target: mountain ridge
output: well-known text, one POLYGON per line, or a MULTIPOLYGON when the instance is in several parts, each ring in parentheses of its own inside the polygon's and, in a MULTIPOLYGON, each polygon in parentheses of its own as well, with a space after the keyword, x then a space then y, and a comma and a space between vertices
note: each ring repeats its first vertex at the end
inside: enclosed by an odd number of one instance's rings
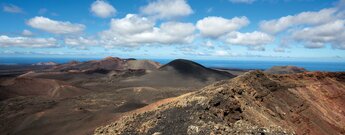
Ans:
POLYGON ((306 134, 340 134, 345 133, 344 125, 345 121, 343 102, 345 101, 345 95, 340 93, 345 93, 345 73, 330 73, 312 72, 289 75, 272 75, 266 74, 260 71, 253 71, 229 80, 221 81, 205 87, 201 90, 183 95, 175 98, 152 109, 128 115, 109 125, 97 128, 94 134, 98 135, 115 134, 198 134, 306 134), (311 87, 321 83, 324 86, 311 87), (324 117, 324 113, 329 114, 324 117))
POLYGON ((72 61, 68 63, 64 64, 61 64, 53 67, 52 70, 57 71, 62 71, 77 70, 82 71, 99 69, 110 70, 119 70, 134 69, 138 69, 155 70, 159 68, 160 64, 156 62, 148 60, 125 59, 122 59, 118 57, 106 57, 106 58, 99 60, 94 60, 83 62, 72 61))

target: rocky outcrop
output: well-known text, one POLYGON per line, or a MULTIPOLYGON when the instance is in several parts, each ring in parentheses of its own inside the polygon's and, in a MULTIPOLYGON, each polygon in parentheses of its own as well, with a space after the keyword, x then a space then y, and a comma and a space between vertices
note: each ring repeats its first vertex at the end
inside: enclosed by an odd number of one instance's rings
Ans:
POLYGON ((327 134, 332 135, 345 133, 345 108, 344 104, 345 100, 345 73, 326 73, 316 72, 286 75, 271 75, 258 71, 252 71, 227 81, 221 81, 206 87, 198 91, 183 95, 162 103, 158 102, 154 106, 150 105, 141 109, 132 112, 113 123, 109 125, 97 128, 94 133, 98 135, 103 134, 164 134, 311 134, 322 135, 327 134))

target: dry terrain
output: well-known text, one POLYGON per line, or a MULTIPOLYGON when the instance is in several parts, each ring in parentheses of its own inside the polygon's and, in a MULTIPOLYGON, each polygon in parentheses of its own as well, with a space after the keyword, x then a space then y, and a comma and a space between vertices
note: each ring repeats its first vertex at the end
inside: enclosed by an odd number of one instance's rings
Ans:
POLYGON ((58 64, 50 62, 23 66, 0 66, 0 134, 29 135, 46 134, 59 135, 64 134, 68 135, 83 134, 149 134, 268 134, 308 134, 325 135, 345 134, 345 72, 334 73, 330 72, 309 72, 302 68, 290 66, 274 67, 265 71, 256 71, 236 69, 211 69, 189 60, 178 59, 164 65, 148 60, 122 59, 110 57, 104 59, 82 62, 73 61, 65 64, 58 64))
MULTIPOLYGON (((130 111, 143 107, 160 100, 181 95, 193 91, 220 80, 234 78, 232 74, 207 68, 188 60, 176 60, 163 66, 155 62, 144 60, 124 59, 109 57, 102 60, 98 60, 85 62, 71 62, 66 64, 54 65, 50 64, 41 69, 34 66, 28 66, 30 69, 22 68, 14 70, 3 68, 8 73, 0 78, 0 134, 16 134, 20 135, 25 134, 57 134, 55 135, 68 134, 72 135, 79 134, 91 134, 97 127, 108 124, 130 111)), ((38 67, 42 67, 45 63, 40 63, 38 67)))
POLYGON ((260 71, 253 71, 229 80, 221 81, 208 86, 198 91, 186 94, 178 97, 160 101, 130 113, 109 125, 98 128, 94 133, 98 135, 103 134, 127 134, 131 135, 138 134, 208 134, 292 134, 333 135, 345 133, 345 73, 330 73, 312 72, 296 74, 272 75, 264 73, 260 71))

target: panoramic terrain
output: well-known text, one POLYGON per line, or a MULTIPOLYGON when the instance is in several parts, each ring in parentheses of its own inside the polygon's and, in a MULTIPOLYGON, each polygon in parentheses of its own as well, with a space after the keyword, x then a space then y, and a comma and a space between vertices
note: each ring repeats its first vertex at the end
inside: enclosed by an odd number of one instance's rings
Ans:
POLYGON ((110 57, 100 60, 96 60, 84 62, 78 62, 74 61, 64 64, 45 65, 44 63, 33 65, 27 68, 12 69, 12 67, 7 69, 3 68, 7 74, 1 76, 0 87, 0 96, 1 104, 0 109, 1 133, 10 134, 81 134, 92 133, 96 127, 106 124, 119 117, 124 113, 143 107, 159 100, 178 96, 201 88, 217 81, 236 77, 228 72, 210 69, 191 61, 178 59, 164 65, 160 65, 159 63, 147 60, 123 59, 110 57), (22 74, 18 74, 18 70, 27 72, 22 74))
POLYGON ((103 59, 80 62, 74 61, 63 64, 57 64, 52 62, 33 64, 29 66, 19 66, 15 68, 3 65, 1 71, 7 73, 0 76, 0 117, 1 125, 0 132, 4 134, 100 134, 221 134, 335 134, 345 134, 344 126, 345 122, 345 72, 309 72, 302 68, 291 66, 276 66, 264 71, 257 70, 247 71, 249 70, 211 69, 189 60, 179 59, 174 60, 164 65, 150 60, 123 59, 115 57, 108 57, 103 59), (240 73, 235 75, 230 72, 240 73))
POLYGON ((0 0, 0 135, 345 135, 345 0, 77 0, 0 0))
POLYGON ((315 135, 334 134, 345 134, 344 124, 345 124, 344 108, 345 94, 345 73, 330 73, 312 72, 288 75, 278 75, 266 74, 260 71, 251 71, 233 79, 218 82, 191 93, 185 94, 181 96, 160 101, 129 113, 112 124, 98 128, 94 134, 168 134, 172 133, 181 134, 311 134, 315 135))

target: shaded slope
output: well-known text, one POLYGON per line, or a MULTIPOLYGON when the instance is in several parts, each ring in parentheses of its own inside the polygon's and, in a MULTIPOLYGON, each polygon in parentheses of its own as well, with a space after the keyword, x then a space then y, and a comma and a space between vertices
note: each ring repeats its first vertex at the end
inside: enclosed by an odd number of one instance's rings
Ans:
POLYGON ((174 60, 165 65, 158 69, 161 71, 165 71, 176 72, 182 75, 201 79, 202 80, 206 80, 209 78, 215 78, 218 80, 224 79, 229 77, 233 77, 235 76, 231 74, 226 72, 216 70, 208 68, 205 67, 195 62, 187 60, 181 59, 176 59, 178 60, 174 60))
POLYGON ((177 59, 159 68, 159 69, 145 75, 136 78, 132 78, 125 80, 121 81, 121 85, 134 84, 137 86, 154 86, 152 87, 158 86, 181 87, 189 87, 200 88, 200 86, 205 86, 205 84, 213 83, 213 82, 221 80, 233 78, 234 76, 232 74, 207 68, 199 64, 192 61, 187 60, 177 59))
POLYGON ((41 66, 25 65, 0 65, 0 78, 7 77, 12 77, 20 75, 26 73, 30 71, 39 71, 51 69, 54 66, 41 66))
POLYGON ((155 106, 148 106, 133 112, 111 124, 97 129, 94 134, 152 134, 156 133, 165 134, 314 134, 318 135, 329 134, 345 134, 345 103, 345 73, 308 73, 289 75, 268 75, 258 71, 253 71, 227 81, 222 81, 206 87, 199 91, 188 94, 172 99, 167 103, 165 101, 160 105, 158 101, 155 106))
POLYGON ((167 90, 155 89, 147 87, 138 87, 134 88, 127 88, 106 92, 97 92, 80 96, 61 99, 52 98, 40 96, 17 97, 6 100, 0 102, 0 134, 33 135, 47 134, 52 135, 87 135, 92 134, 97 127, 110 123, 118 118, 123 113, 137 109, 159 100, 169 97, 175 97, 182 94, 180 92, 172 91, 167 93, 167 90))

